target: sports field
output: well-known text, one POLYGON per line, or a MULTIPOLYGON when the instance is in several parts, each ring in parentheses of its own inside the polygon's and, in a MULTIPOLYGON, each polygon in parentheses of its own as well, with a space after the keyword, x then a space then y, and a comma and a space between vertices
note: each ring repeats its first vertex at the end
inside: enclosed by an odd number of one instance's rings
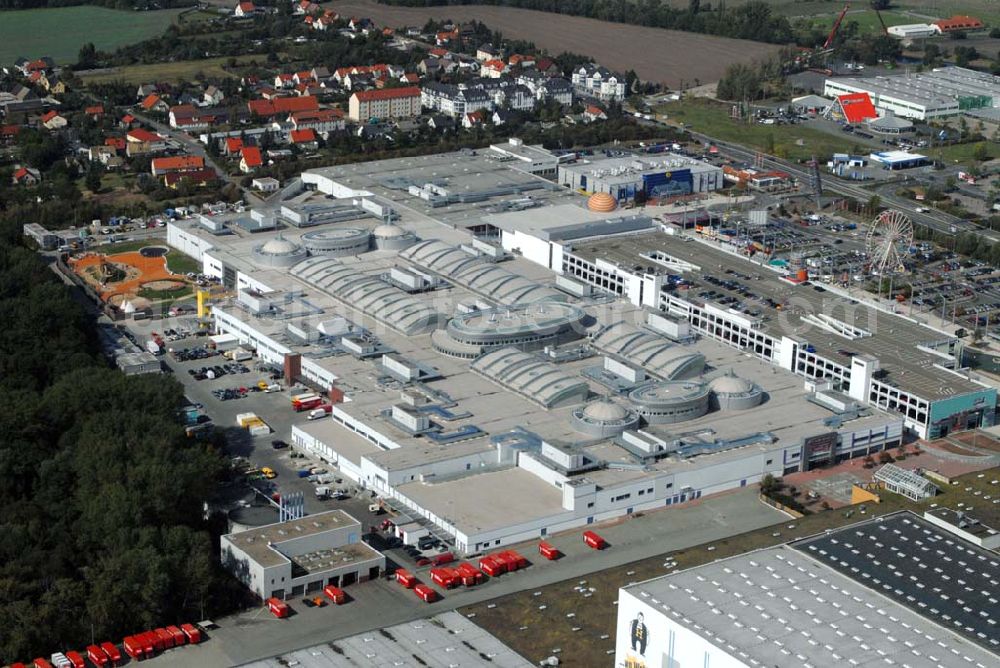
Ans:
POLYGON ((20 56, 31 59, 47 55, 52 57, 60 64, 73 64, 76 60, 80 47, 90 41, 100 50, 107 51, 159 35, 173 22, 182 10, 176 9, 142 12, 114 10, 95 6, 62 7, 0 12, 0 64, 11 64, 20 56))

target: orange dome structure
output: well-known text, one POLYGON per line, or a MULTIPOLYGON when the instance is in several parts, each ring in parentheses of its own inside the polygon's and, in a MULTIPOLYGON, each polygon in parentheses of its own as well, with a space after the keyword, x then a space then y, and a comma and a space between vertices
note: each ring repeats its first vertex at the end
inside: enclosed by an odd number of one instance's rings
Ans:
POLYGON ((599 192, 594 194, 589 198, 587 206, 589 210, 596 212, 609 212, 617 209, 617 201, 613 196, 605 192, 599 192))

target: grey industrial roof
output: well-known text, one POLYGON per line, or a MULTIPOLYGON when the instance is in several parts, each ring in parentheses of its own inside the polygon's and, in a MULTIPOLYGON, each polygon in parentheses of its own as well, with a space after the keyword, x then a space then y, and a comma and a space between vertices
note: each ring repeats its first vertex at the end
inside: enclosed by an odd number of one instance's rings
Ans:
POLYGON ((294 665, 303 668, 353 668, 357 666, 426 666, 430 668, 449 668, 453 666, 479 666, 488 661, 488 665, 498 668, 531 668, 531 664, 495 637, 459 613, 452 611, 446 612, 429 619, 419 619, 383 629, 366 632, 324 644, 299 650, 266 660, 248 664, 248 668, 280 668, 294 665))
MULTIPOLYGON (((820 537, 797 543, 795 547, 856 582, 874 590, 883 596, 995 653, 1000 649, 1000 557, 994 552, 980 548, 908 512, 901 512, 887 517, 843 528, 820 537)), ((994 656, 990 665, 999 665, 1000 656, 994 656)))
POLYGON ((596 347, 616 357, 622 358, 654 375, 666 380, 691 378, 701 373, 704 367, 704 354, 673 344, 662 337, 623 322, 618 322, 607 327, 594 337, 593 342, 596 347))
POLYGON ((926 72, 901 75, 858 78, 837 78, 836 83, 850 85, 870 92, 878 96, 888 96, 917 102, 923 104, 940 105, 953 102, 963 97, 987 96, 995 99, 1000 97, 1000 77, 959 67, 945 67, 926 72))
POLYGON ((953 668, 958 665, 985 668, 996 665, 997 657, 968 641, 928 622, 913 612, 785 545, 732 557, 625 588, 629 593, 744 663, 756 667, 788 666, 824 668, 831 666, 908 666, 912 668, 953 668))
POLYGON ((402 291, 378 279, 358 272, 356 267, 348 267, 331 258, 315 255, 299 263, 290 270, 291 274, 353 307, 357 308, 402 333, 409 335, 424 333, 435 328, 441 317, 433 308, 402 291))
MULTIPOLYGON (((971 392, 986 391, 986 387, 963 376, 935 366, 942 361, 940 357, 919 347, 928 343, 954 339, 952 335, 919 324, 911 320, 848 301, 830 292, 819 293, 806 286, 796 286, 781 280, 775 272, 704 243, 659 233, 650 233, 604 240, 586 241, 573 248, 572 253, 590 261, 600 258, 629 270, 637 264, 652 264, 646 256, 657 250, 702 269, 685 275, 697 287, 704 274, 722 276, 725 268, 733 268, 751 279, 742 283, 758 296, 772 298, 780 304, 794 300, 795 308, 776 313, 765 310, 759 332, 778 338, 785 335, 815 345, 818 354, 849 368, 852 361, 839 350, 878 357, 883 376, 879 381, 910 391, 929 401, 971 392), (826 314, 868 331, 872 334, 851 340, 805 321, 803 317, 809 314, 826 314)), ((699 304, 706 303, 693 288, 676 297, 699 304)), ((713 291, 743 299, 740 294, 720 285, 711 285, 713 291)))
POLYGON ((472 363, 471 368, 497 383, 516 391, 548 408, 575 399, 584 400, 590 388, 584 380, 561 369, 554 364, 546 362, 534 355, 512 348, 505 348, 484 354, 472 363))
POLYGON ((510 272, 494 264, 487 263, 453 246, 437 240, 429 240, 417 244, 401 252, 399 256, 427 270, 443 276, 491 299, 505 305, 543 301, 565 301, 566 297, 562 293, 510 272))
POLYGON ((263 566, 277 565, 288 560, 271 545, 353 525, 360 526, 359 522, 342 510, 332 510, 289 521, 273 524, 223 536, 227 540, 241 549, 263 566))

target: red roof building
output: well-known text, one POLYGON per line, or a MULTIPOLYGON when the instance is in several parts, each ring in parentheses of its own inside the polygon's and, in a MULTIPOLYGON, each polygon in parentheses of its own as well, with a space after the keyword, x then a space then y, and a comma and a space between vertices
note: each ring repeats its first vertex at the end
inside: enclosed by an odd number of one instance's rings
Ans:
POLYGON ((140 128, 129 131, 127 135, 128 140, 138 142, 158 142, 162 141, 160 136, 148 130, 140 128))
POLYGON ((258 147, 244 147, 241 152, 241 170, 244 172, 248 172, 263 165, 262 153, 258 147))
POLYGON ((878 114, 868 93, 850 93, 836 96, 836 105, 846 121, 852 124, 858 124, 878 117, 878 114))
POLYGON ((283 114, 288 114, 298 111, 313 111, 319 108, 318 101, 315 96, 308 95, 297 97, 282 97, 271 100, 252 100, 247 103, 250 113, 264 118, 269 118, 283 114))
POLYGON ((155 94, 151 94, 144 98, 140 105, 144 110, 149 111, 160 106, 166 103, 161 103, 161 98, 155 94))
POLYGON ((174 188, 183 181, 198 187, 203 187, 217 181, 219 176, 215 171, 209 168, 186 171, 172 172, 164 173, 164 184, 168 187, 174 188))
POLYGON ((225 139, 225 154, 232 155, 239 154, 242 150, 244 146, 242 138, 237 137, 230 137, 225 139))
POLYGON ((204 160, 201 156, 182 155, 168 157, 154 158, 151 162, 151 170, 152 174, 158 176, 173 171, 190 171, 204 168, 204 160))
POLYGON ((126 148, 126 140, 122 137, 106 137, 105 140, 105 145, 113 148, 117 151, 124 151, 126 148))
POLYGON ((292 144, 316 143, 316 135, 312 128, 304 128, 306 129, 292 130, 290 134, 290 140, 292 144))
POLYGON ((89 116, 96 117, 100 116, 104 114, 104 105, 97 105, 89 106, 85 108, 85 114, 89 116))
POLYGON ((936 26, 940 32, 945 33, 956 32, 966 30, 976 30, 984 27, 983 22, 979 19, 974 17, 963 15, 955 15, 950 18, 937 20, 931 24, 936 26))

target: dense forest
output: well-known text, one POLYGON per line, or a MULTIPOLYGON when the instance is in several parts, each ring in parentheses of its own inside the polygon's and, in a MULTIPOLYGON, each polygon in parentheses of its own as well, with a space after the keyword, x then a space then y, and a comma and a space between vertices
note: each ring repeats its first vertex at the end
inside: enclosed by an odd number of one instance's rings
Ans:
POLYGON ((441 6, 483 4, 504 6, 545 11, 609 21, 782 44, 794 41, 793 30, 786 18, 774 15, 770 6, 762 0, 752 0, 727 9, 725 0, 720 0, 714 11, 710 3, 691 0, 685 9, 673 8, 668 0, 378 0, 386 4, 413 6, 441 6))
POLYGON ((21 245, 20 223, 34 219, 31 206, 19 205, 0 213, 0 305, 7 323, 0 333, 0 464, 3 510, 0 521, 0 598, 4 603, 4 621, 0 628, 0 664, 80 646, 93 640, 120 640, 123 635, 168 622, 199 620, 227 605, 233 584, 218 569, 210 533, 202 517, 202 508, 223 468, 223 460, 212 445, 185 439, 175 414, 183 398, 180 384, 161 376, 125 377, 98 357, 88 314, 34 252, 21 245))

